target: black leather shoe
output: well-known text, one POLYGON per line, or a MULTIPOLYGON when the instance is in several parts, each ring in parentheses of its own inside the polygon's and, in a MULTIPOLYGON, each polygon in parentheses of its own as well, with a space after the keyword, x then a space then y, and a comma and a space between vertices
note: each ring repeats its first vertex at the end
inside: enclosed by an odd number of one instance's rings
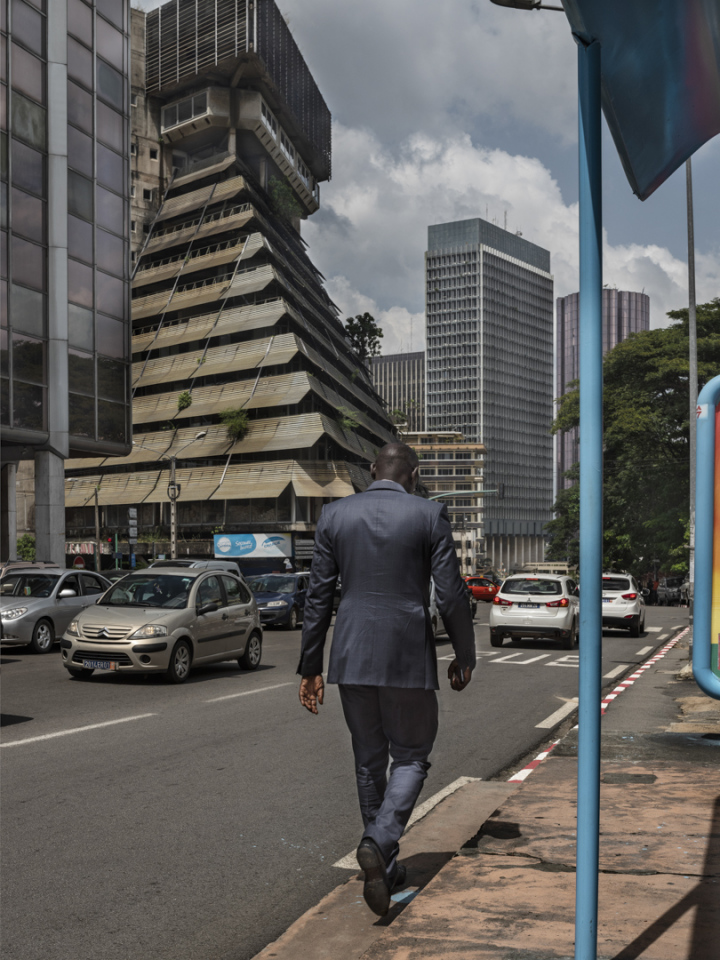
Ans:
POLYGON ((387 876, 386 865, 380 849, 372 838, 362 838, 357 850, 357 860, 365 875, 363 895, 367 904, 374 913, 379 916, 385 916, 389 911, 391 886, 387 876))
POLYGON ((407 873, 407 869, 403 864, 398 864, 394 877, 391 883, 391 891, 402 887, 405 885, 407 873))

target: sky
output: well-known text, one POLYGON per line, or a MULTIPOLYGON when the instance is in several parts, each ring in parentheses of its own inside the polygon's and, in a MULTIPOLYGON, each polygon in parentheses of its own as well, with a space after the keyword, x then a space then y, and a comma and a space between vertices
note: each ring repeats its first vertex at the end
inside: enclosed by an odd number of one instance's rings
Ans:
MULTIPOLYGON (((321 186, 321 210, 301 226, 310 251, 344 317, 369 310, 384 329, 383 353, 424 349, 424 258, 429 224, 480 216, 495 221, 550 250, 556 297, 578 290, 576 52, 565 14, 547 11, 524 12, 495 6, 488 0, 362 0, 279 0, 279 4, 333 115, 333 178, 321 186)), ((632 194, 604 122, 604 282, 610 286, 646 292, 650 297, 652 328, 667 325, 666 311, 687 305, 687 241, 684 167, 643 203, 632 194)), ((693 156, 697 293, 699 303, 720 295, 720 137, 716 137, 693 156)), ((158 6, 154 0, 139 0, 133 5, 158 6)))

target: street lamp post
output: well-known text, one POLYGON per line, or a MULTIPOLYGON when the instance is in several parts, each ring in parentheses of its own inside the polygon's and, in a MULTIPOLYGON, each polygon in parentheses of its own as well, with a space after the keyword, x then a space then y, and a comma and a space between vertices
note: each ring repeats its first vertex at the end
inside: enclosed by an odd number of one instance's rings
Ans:
MULTIPOLYGON (((207 434, 207 429, 199 432, 182 446, 172 455, 161 454, 160 459, 168 460, 170 465, 170 478, 167 489, 168 497, 170 501, 171 523, 171 559, 177 559, 177 507, 176 503, 181 491, 181 485, 176 482, 176 461, 179 454, 191 444, 204 438, 207 434)), ((145 447, 142 443, 133 440, 133 446, 145 447)))

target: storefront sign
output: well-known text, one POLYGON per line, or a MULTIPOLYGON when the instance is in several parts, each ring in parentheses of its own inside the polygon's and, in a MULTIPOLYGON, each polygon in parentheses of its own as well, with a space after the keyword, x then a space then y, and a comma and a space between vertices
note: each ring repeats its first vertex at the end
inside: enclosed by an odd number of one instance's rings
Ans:
POLYGON ((264 557, 268 558, 292 556, 292 544, 291 535, 287 534, 222 534, 214 536, 214 554, 216 558, 242 557, 253 558, 264 557))

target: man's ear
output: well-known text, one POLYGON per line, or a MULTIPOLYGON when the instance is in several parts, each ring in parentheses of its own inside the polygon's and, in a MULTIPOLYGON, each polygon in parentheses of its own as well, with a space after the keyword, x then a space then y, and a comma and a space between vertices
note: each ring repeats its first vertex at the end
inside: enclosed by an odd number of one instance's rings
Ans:
POLYGON ((410 477, 411 488, 413 492, 417 485, 419 472, 419 465, 412 470, 410 477))
POLYGON ((376 462, 372 462, 370 466, 370 474, 374 482, 375 478, 376 480, 377 467, 376 462))

